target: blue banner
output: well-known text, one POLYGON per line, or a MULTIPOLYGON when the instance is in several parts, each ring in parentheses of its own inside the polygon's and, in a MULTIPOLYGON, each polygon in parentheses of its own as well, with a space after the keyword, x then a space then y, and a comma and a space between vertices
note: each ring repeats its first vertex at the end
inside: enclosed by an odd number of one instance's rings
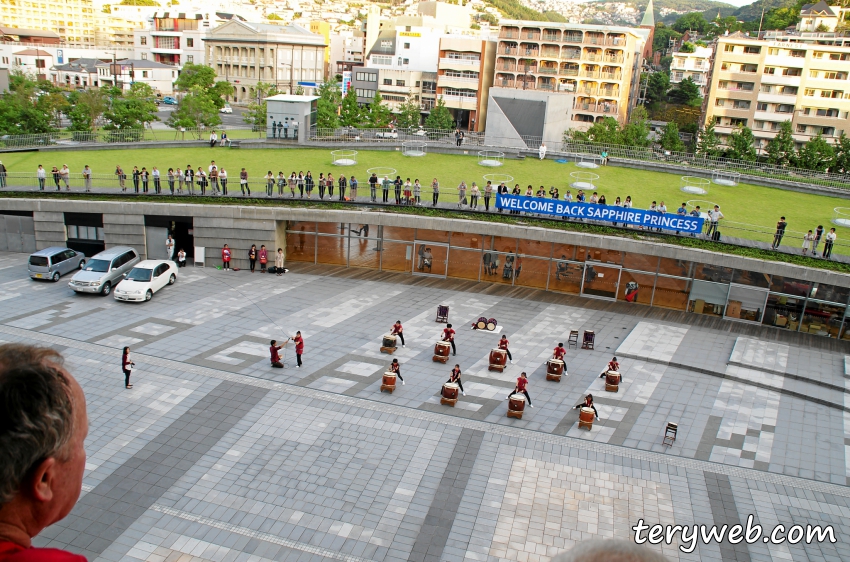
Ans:
POLYGON ((653 211, 604 205, 571 202, 537 197, 497 194, 495 208, 576 219, 600 221, 673 231, 691 233, 698 233, 702 231, 704 219, 700 217, 682 216, 670 212, 663 214, 653 211))

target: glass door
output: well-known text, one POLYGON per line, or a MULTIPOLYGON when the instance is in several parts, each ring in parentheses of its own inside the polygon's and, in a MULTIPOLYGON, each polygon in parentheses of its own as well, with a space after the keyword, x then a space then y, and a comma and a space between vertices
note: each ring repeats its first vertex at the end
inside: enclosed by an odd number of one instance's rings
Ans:
POLYGON ((594 262, 586 262, 582 286, 582 296, 616 300, 621 270, 619 266, 604 265, 594 262))
POLYGON ((447 245, 430 242, 414 241, 413 275, 418 275, 435 276, 445 278, 447 273, 447 269, 449 246, 447 245))

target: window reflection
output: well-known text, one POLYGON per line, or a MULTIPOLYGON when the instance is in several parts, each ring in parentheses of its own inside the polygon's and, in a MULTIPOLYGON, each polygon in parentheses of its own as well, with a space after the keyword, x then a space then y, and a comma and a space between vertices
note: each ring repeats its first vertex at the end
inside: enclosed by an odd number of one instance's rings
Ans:
POLYGON ((763 273, 747 271, 745 270, 735 269, 732 278, 732 282, 734 283, 756 287, 768 288, 770 285, 770 276, 763 273))
POLYGON ((822 301, 827 301, 842 304, 846 304, 848 297, 848 293, 850 289, 822 283, 815 283, 812 288, 808 298, 816 299, 822 301))
POLYGON ((579 294, 584 270, 584 264, 573 262, 569 262, 565 260, 553 260, 550 264, 549 290, 551 291, 574 294, 579 294))
POLYGON ((811 282, 799 280, 778 275, 772 275, 771 280, 770 289, 772 292, 783 293, 788 295, 804 297, 806 296, 811 286, 811 282))
POLYGON ((648 305, 652 302, 653 288, 655 281, 655 275, 643 274, 627 270, 623 270, 621 273, 617 297, 618 301, 644 304, 648 305))
POLYGON ((286 260, 315 263, 315 234, 300 230, 295 232, 287 232, 286 237, 286 260))
POLYGON ((845 307, 828 303, 821 302, 817 302, 809 300, 806 306, 802 319, 800 330, 806 332, 817 335, 833 337, 837 338, 840 330, 842 320, 844 315, 845 307))
POLYGON ((706 264, 698 264, 695 270, 694 279, 719 283, 729 283, 732 278, 732 268, 725 267, 706 264))
POLYGON ((452 247, 461 247, 475 249, 490 248, 491 241, 489 235, 484 235, 469 233, 452 232, 450 240, 452 247))
POLYGON ((532 240, 519 239, 518 248, 517 252, 520 254, 548 258, 551 256, 552 248, 552 242, 544 242, 532 240))
POLYGON ((515 271, 515 285, 541 289, 546 289, 550 260, 518 256, 515 271))
POLYGON ((680 277, 692 277, 694 266, 693 262, 662 257, 659 261, 659 273, 666 275, 680 277))
POLYGON ((639 254, 631 252, 624 253, 623 267, 634 270, 642 271, 651 273, 655 273, 657 269, 659 260, 658 256, 652 256, 643 254, 639 254))
MULTIPOLYGON (((449 277, 478 281, 482 262, 482 252, 478 250, 461 249, 453 247, 450 250, 450 256, 447 274, 449 277)), ((455 237, 455 233, 452 234, 452 241, 455 237)))
POLYGON ((413 247, 413 243, 394 242, 384 240, 382 244, 381 269, 385 271, 408 272, 412 272, 413 247))
POLYGON ((656 285, 652 304, 655 306, 678 310, 686 310, 688 302, 688 297, 690 293, 690 281, 686 279, 658 276, 656 280, 656 285))
POLYGON ((791 330, 797 331, 803 310, 805 298, 781 294, 769 293, 762 322, 763 324, 791 330))

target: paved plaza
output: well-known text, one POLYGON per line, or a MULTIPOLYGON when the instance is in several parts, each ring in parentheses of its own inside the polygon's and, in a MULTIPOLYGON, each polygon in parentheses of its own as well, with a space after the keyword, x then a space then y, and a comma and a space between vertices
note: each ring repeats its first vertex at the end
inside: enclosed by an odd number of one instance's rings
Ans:
POLYGON ((66 548, 96 560, 198 561, 333 560, 360 561, 542 561, 593 536, 629 539, 639 518, 650 524, 715 525, 745 523, 750 514, 762 525, 834 525, 837 542, 787 544, 701 544, 690 554, 678 550, 679 542, 654 547, 673 560, 731 561, 850 560, 850 354, 772 341, 766 328, 761 338, 584 307, 499 295, 486 283, 480 290, 455 291, 448 280, 438 287, 359 279, 354 275, 321 275, 311 266, 279 276, 187 268, 176 283, 143 304, 118 303, 113 299, 72 293, 65 277, 60 283, 32 282, 26 275, 26 255, 0 252, 0 341, 45 344, 61 351, 86 392, 91 426, 83 494, 72 514, 40 535, 38 545, 66 548), (596 350, 568 349, 568 375, 559 383, 545 381, 545 363, 557 341, 566 342, 571 329, 596 330, 596 350), (435 322, 437 305, 449 305, 459 353, 446 366, 430 359, 442 325, 435 322), (285 369, 269 368, 268 343, 300 330, 305 338, 304 367, 297 369, 292 348, 284 349, 285 369), (520 419, 507 418, 507 396, 522 370, 528 373, 533 404, 520 419), (440 405, 439 390, 454 363, 460 363, 466 395, 453 407, 440 405), (514 362, 502 373, 488 371, 488 355, 502 333, 509 336, 514 362), (391 356, 379 352, 380 337, 400 318, 407 345, 391 356), (592 392, 600 417, 590 430, 579 429, 575 405, 592 392), (406 384, 391 394, 380 392, 381 376, 393 358, 398 358, 406 384), (624 379, 618 393, 608 393, 599 374, 616 353, 624 379), (124 389, 119 350, 132 345, 134 359, 133 390, 124 389), (500 334, 469 329, 479 316, 498 318, 500 334), (661 444, 666 423, 679 423, 678 438, 670 448, 661 444))

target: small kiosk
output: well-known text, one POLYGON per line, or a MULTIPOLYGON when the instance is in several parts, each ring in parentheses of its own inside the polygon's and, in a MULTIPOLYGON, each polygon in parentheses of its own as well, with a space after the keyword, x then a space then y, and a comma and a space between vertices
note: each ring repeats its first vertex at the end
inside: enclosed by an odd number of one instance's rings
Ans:
POLYGON ((316 122, 317 104, 318 96, 279 94, 266 98, 267 108, 266 138, 284 141, 288 140, 301 143, 308 140, 309 132, 316 122))

